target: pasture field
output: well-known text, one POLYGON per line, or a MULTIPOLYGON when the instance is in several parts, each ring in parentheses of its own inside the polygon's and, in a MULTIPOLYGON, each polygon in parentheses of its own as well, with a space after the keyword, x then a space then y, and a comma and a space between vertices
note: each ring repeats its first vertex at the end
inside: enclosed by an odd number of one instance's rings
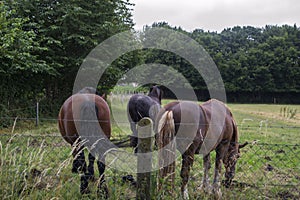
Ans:
MULTIPOLYGON (((228 104, 237 122, 240 136, 240 142, 248 141, 250 144, 241 150, 241 157, 238 162, 235 179, 231 188, 222 187, 223 199, 300 199, 300 105, 232 104, 228 104)), ((71 148, 60 136, 57 127, 56 120, 50 121, 41 121, 40 126, 35 128, 34 122, 28 122, 18 121, 13 134, 11 132, 11 127, 0 130, 0 195, 2 199, 97 199, 96 190, 97 181, 90 183, 91 194, 81 195, 79 191, 80 175, 71 173, 71 165, 72 161, 71 148)), ((107 167, 105 173, 110 195, 109 199, 135 199, 135 188, 128 182, 122 181, 122 176, 130 174, 136 177, 131 168, 136 162, 123 166, 122 171, 107 167)), ((126 111, 127 96, 120 98, 113 98, 110 103, 112 110, 113 122, 112 139, 119 140, 127 139, 130 132, 126 111)), ((196 156, 189 183, 190 199, 211 199, 210 195, 205 195, 196 189, 201 183, 202 175, 202 161, 201 156, 196 156)), ((181 158, 177 160, 176 176, 177 198, 181 198, 179 192, 181 180, 179 175, 181 158)), ((160 194, 154 192, 152 199, 162 199, 160 194)), ((124 148, 127 152, 132 153, 132 148, 124 148)), ((106 162, 111 163, 112 160, 108 158, 106 162)), ((171 100, 163 100, 164 104, 171 100)), ((213 166, 210 173, 213 173, 213 166)))

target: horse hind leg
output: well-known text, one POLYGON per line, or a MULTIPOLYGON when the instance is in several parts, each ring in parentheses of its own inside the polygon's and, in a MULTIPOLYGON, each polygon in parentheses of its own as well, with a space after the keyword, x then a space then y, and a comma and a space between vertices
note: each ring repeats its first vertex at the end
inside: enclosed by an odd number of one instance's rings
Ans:
POLYGON ((192 150, 190 149, 188 149, 182 156, 182 166, 180 175, 182 179, 181 192, 183 199, 189 199, 188 188, 187 190, 187 185, 189 178, 189 174, 192 164, 193 166, 194 158, 194 154, 192 150))
POLYGON ((88 156, 89 160, 89 163, 87 172, 86 172, 81 176, 81 180, 80 189, 81 194, 84 194, 89 193, 88 184, 89 184, 89 180, 94 179, 94 164, 95 158, 90 152, 88 156))
POLYGON ((81 173, 79 172, 85 173, 86 171, 87 166, 86 165, 85 157, 83 148, 81 148, 77 151, 74 151, 73 155, 74 159, 72 165, 72 173, 81 173))
POLYGON ((73 168, 71 169, 82 171, 84 173, 81 177, 80 182, 80 193, 82 194, 86 194, 90 192, 88 189, 88 183, 89 177, 87 176, 86 169, 86 164, 85 159, 84 152, 85 151, 81 150, 78 155, 79 158, 78 159, 74 159, 73 168))
POLYGON ((87 171, 87 175, 89 179, 94 180, 94 164, 95 158, 90 152, 88 156, 89 162, 87 171))
POLYGON ((99 173, 100 179, 98 185, 98 192, 97 192, 101 198, 103 198, 107 199, 108 197, 108 190, 107 186, 105 182, 105 174, 104 176, 105 168, 105 162, 103 158, 101 161, 97 160, 97 162, 99 173))

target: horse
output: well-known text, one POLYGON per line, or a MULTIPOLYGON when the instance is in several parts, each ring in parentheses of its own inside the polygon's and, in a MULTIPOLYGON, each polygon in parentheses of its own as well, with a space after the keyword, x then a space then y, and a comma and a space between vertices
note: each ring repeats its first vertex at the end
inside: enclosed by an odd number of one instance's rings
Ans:
MULTIPOLYGON (((88 158, 89 162, 88 167, 85 160, 83 139, 81 137, 84 135, 92 135, 94 130, 96 136, 101 135, 109 140, 111 135, 110 112, 108 105, 104 99, 96 93, 96 89, 88 87, 81 90, 77 93, 69 97, 63 104, 59 112, 58 119, 58 125, 60 133, 67 143, 69 143, 73 148, 72 154, 74 158, 73 160, 72 169, 72 173, 85 173, 81 176, 80 193, 88 193, 88 181, 94 177, 94 169, 95 155, 89 150, 88 158), (95 129, 95 127, 99 127, 101 128, 95 129), (94 118, 95 120, 91 122, 94 118)), ((97 163, 100 176, 100 181, 97 190, 104 189, 106 197, 108 193, 104 178, 105 164, 104 157, 102 157, 97 159, 97 163)))
POLYGON ((142 118, 147 117, 151 118, 154 123, 155 123, 156 116, 159 111, 161 108, 162 90, 158 87, 160 86, 154 86, 152 87, 151 87, 148 95, 134 94, 129 100, 127 107, 127 111, 128 119, 130 123, 130 127, 132 132, 132 134, 130 138, 130 146, 132 147, 136 147, 138 142, 137 124, 142 118))
POLYGON ((221 170, 223 161, 225 168, 225 186, 229 187, 234 177, 237 159, 240 157, 240 148, 244 147, 247 143, 240 145, 238 142, 238 132, 236 123, 230 110, 223 102, 212 99, 200 105, 193 102, 185 101, 180 102, 178 101, 169 103, 158 113, 157 117, 158 123, 156 127, 156 141, 159 151, 159 177, 158 190, 162 192, 162 184, 165 183, 169 184, 171 188, 171 193, 174 188, 176 149, 180 151, 182 158, 182 165, 180 175, 182 179, 181 190, 181 194, 184 199, 189 198, 187 187, 190 169, 193 164, 195 154, 203 154, 204 168, 204 173, 201 186, 199 188, 208 193, 213 192, 216 199, 220 199, 222 195, 220 187, 221 183, 220 178, 221 170), (210 154, 214 149, 216 152, 215 169, 212 187, 209 184, 209 170, 211 166, 210 159, 210 154))

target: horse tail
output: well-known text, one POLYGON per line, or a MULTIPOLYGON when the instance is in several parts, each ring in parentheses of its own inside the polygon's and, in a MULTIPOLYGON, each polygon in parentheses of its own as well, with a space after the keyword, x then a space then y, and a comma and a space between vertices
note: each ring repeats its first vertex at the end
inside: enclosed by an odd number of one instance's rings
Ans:
POLYGON ((79 136, 82 144, 80 145, 84 145, 86 147, 90 148, 96 140, 97 137, 100 137, 100 132, 101 134, 102 130, 100 127, 98 120, 98 113, 99 111, 95 103, 95 102, 90 101, 86 101, 81 104, 80 113, 80 122, 77 127, 77 129, 79 125, 79 136))
POLYGON ((170 193, 174 187, 175 171, 176 150, 175 139, 174 141, 175 135, 175 125, 173 117, 173 112, 171 111, 166 111, 162 116, 158 123, 158 137, 157 142, 159 150, 159 157, 158 155, 159 163, 159 184, 158 186, 160 191, 164 180, 165 182, 164 178, 166 178, 167 184, 171 186, 171 188, 170 193))
POLYGON ((82 103, 80 113, 80 133, 89 132, 94 132, 95 128, 99 126, 97 117, 99 112, 95 102, 89 101, 85 101, 87 102, 82 103))

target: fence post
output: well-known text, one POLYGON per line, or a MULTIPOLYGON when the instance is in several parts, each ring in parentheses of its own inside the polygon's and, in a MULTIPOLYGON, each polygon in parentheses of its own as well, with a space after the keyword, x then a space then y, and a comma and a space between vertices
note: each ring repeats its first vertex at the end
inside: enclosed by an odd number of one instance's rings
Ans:
POLYGON ((136 199, 141 200, 150 200, 151 198, 151 182, 152 160, 152 132, 153 128, 152 121, 150 118, 142 118, 138 123, 138 128, 137 126, 138 134, 138 141, 137 170, 137 192, 136 199))
POLYGON ((39 101, 37 101, 36 106, 36 126, 40 125, 39 124, 39 101))

